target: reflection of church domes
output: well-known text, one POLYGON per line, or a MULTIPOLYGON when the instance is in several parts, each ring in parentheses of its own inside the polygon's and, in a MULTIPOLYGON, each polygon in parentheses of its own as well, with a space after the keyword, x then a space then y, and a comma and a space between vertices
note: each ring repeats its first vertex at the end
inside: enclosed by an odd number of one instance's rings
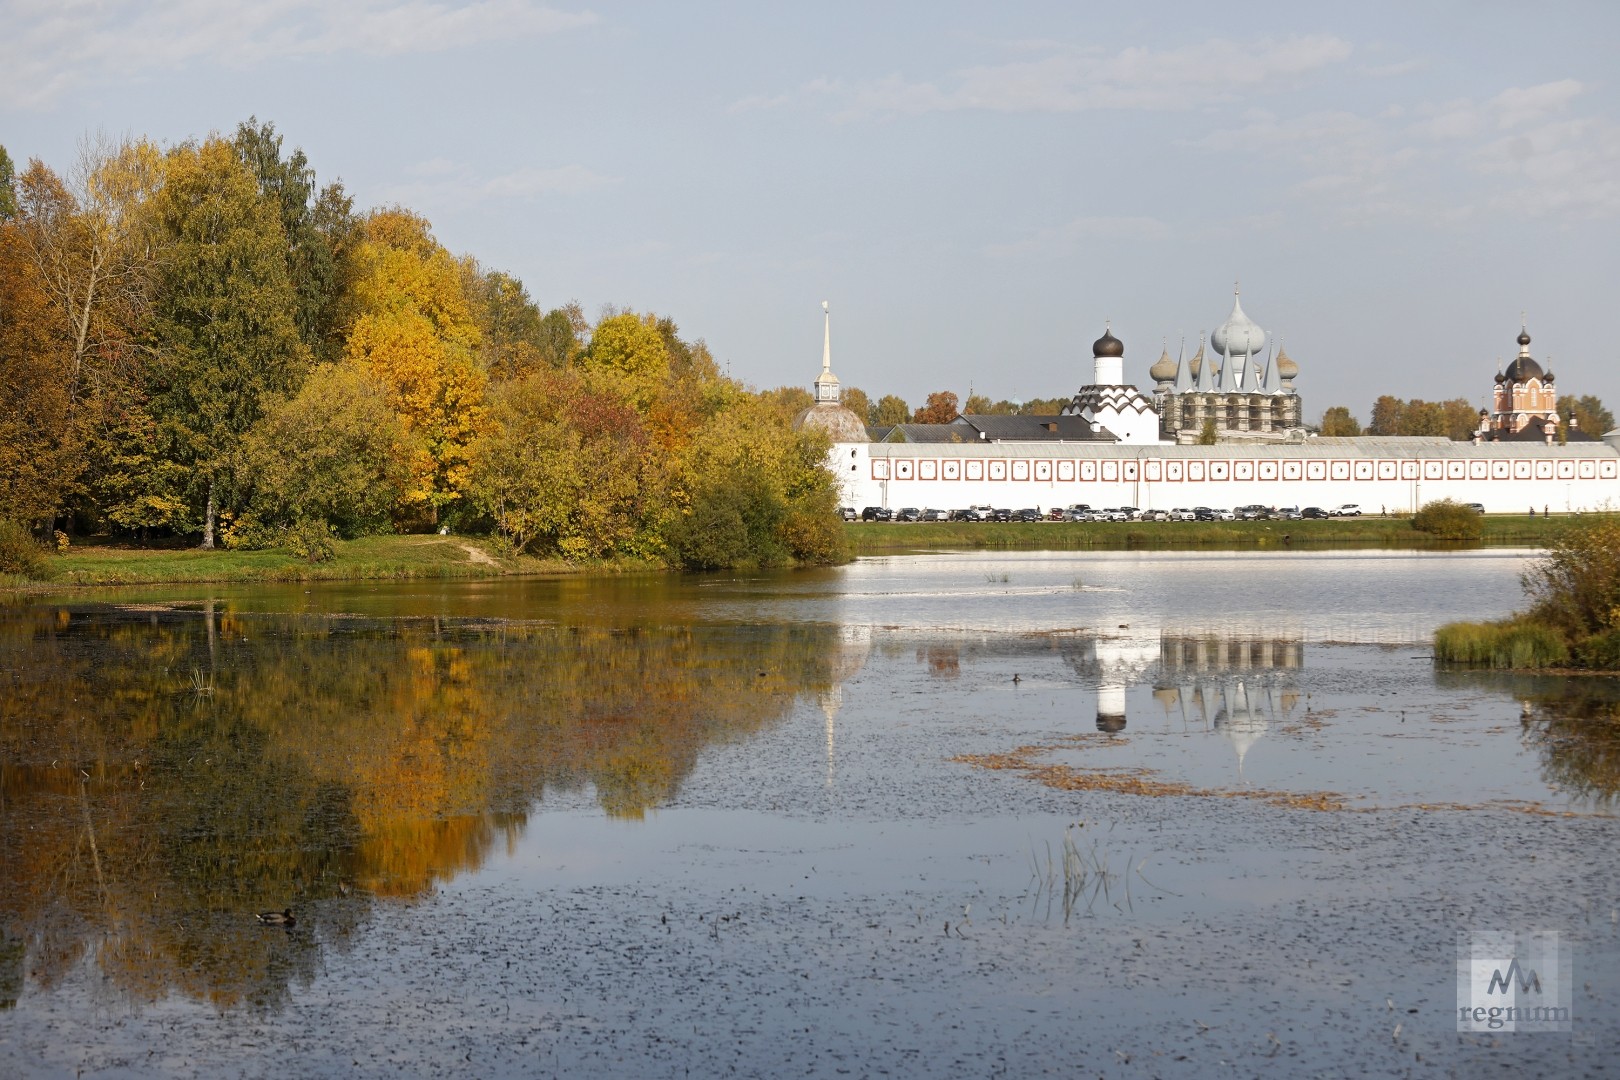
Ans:
POLYGON ((1252 707, 1244 682, 1237 682, 1226 695, 1222 706, 1213 721, 1213 727, 1227 737, 1237 751, 1240 778, 1245 758, 1251 747, 1269 731, 1269 721, 1252 707))
POLYGON ((1260 352, 1265 343, 1265 333, 1243 312, 1238 295, 1235 291, 1233 310, 1228 319, 1211 333, 1211 343, 1218 352, 1229 357, 1252 356, 1260 352))

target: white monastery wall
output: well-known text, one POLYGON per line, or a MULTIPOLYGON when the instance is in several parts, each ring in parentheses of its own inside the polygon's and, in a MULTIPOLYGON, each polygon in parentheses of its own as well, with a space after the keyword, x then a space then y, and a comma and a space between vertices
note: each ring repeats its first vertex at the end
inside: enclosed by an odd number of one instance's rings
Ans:
POLYGON ((1226 508, 1255 503, 1271 506, 1332 506, 1358 502, 1364 513, 1407 512, 1439 499, 1482 503, 1490 513, 1620 510, 1620 452, 1604 441, 1560 446, 1535 443, 1468 444, 1439 439, 1319 439, 1279 446, 1232 444, 1209 446, 1087 446, 1069 443, 915 444, 838 443, 828 459, 843 488, 843 505, 953 509, 972 505, 1043 509, 1083 502, 1095 507, 1129 505, 1144 509, 1204 506, 1226 508))

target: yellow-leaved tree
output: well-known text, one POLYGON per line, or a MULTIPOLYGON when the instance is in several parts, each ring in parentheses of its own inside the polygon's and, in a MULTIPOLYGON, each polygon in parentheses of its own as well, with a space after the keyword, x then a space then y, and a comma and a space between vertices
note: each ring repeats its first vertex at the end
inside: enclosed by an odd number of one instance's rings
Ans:
POLYGON ((405 507, 433 521, 467 492, 471 479, 470 447, 485 427, 485 379, 475 358, 480 338, 458 261, 432 237, 428 221, 400 208, 376 211, 366 220, 356 254, 355 302, 358 313, 347 339, 347 356, 368 366, 389 392, 391 402, 422 447, 412 465, 405 507))

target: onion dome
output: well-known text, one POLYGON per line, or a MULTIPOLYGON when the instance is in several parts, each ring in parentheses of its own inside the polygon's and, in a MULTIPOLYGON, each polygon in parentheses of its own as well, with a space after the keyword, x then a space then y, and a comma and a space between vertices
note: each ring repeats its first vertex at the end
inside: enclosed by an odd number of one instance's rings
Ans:
POLYGON ((1517 356, 1508 366, 1505 373, 1508 381, 1522 383, 1534 378, 1543 378, 1543 373, 1539 364, 1530 357, 1529 346, 1531 339, 1521 323, 1521 332, 1517 339, 1520 348, 1517 356))
POLYGON ((1528 381, 1532 378, 1543 378, 1543 373, 1539 364, 1526 354, 1521 354, 1508 365, 1504 376, 1507 381, 1522 383, 1528 381))
POLYGON ((1123 342, 1111 334, 1111 329, 1105 328, 1105 334, 1093 344, 1093 357, 1122 357, 1124 350, 1123 342))
POLYGON ((1495 383, 1499 385, 1504 383, 1508 379, 1504 372, 1499 371, 1494 378, 1495 383))
POLYGON ((1550 384, 1555 381, 1555 377, 1552 371, 1549 368, 1544 375, 1544 383, 1550 384))
POLYGON ((1299 369, 1297 364, 1286 352, 1285 347, 1280 347, 1276 359, 1275 368, 1280 378, 1284 380, 1291 380, 1297 376, 1299 369))
POLYGON ((1178 368, 1177 363, 1168 355, 1167 344, 1158 360, 1153 364, 1149 371, 1149 376, 1159 383, 1169 383, 1175 379, 1178 368))
POLYGON ((1212 332, 1210 340, 1217 352, 1228 357, 1248 357, 1256 354, 1264 348, 1266 340, 1263 330, 1243 312, 1236 290, 1233 309, 1227 320, 1212 332))

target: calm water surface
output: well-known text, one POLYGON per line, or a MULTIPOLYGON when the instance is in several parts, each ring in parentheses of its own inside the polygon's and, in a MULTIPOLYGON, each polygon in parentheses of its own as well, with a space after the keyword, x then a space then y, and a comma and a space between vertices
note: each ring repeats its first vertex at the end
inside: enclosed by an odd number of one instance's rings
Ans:
POLYGON ((1620 692, 1612 681, 1435 674, 1426 642, 1440 622, 1496 616, 1515 605, 1526 552, 963 554, 879 558, 823 572, 682 578, 129 590, 0 607, 0 1057, 27 1075, 595 1074, 1023 1075, 1088 1066, 1125 1075, 1474 1071, 1506 1065, 1538 1075, 1591 1067, 1620 1041, 1620 867, 1613 799, 1620 782, 1620 692), (1484 1038, 1455 1032, 1455 932, 1468 929, 1550 929, 1571 936, 1581 991, 1572 1035, 1484 1038), (259 927, 251 913, 291 907, 293 929, 259 927))

